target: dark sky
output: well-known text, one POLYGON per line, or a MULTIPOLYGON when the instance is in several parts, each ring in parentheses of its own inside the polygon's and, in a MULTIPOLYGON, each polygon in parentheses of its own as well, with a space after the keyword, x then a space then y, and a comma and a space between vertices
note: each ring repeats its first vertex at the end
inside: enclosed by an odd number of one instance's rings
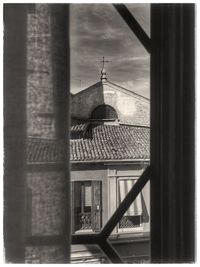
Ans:
MULTIPOLYGON (((111 4, 72 4, 70 11, 70 34, 71 56, 71 92, 74 93, 84 89, 100 80, 100 74, 102 66, 100 62, 104 55, 106 60, 110 60, 112 62, 106 64, 107 76, 108 80, 147 97, 149 97, 149 68, 150 60, 149 55, 115 9, 111 4)), ((128 4, 126 5, 141 25, 148 35, 150 35, 150 5, 146 4, 128 4)))

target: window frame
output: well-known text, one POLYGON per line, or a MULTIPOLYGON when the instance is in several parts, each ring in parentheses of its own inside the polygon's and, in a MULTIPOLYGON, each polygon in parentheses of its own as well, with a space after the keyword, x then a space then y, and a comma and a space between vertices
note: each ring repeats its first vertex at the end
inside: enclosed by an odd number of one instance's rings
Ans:
MULTIPOLYGON (((195 214, 194 201, 195 197, 194 148, 195 141, 194 132, 195 97, 194 40, 195 32, 194 28, 195 4, 159 4, 151 6, 151 41, 146 37, 131 15, 127 11, 125 6, 121 5, 116 6, 123 18, 139 38, 148 50, 155 49, 151 58, 152 65, 151 90, 151 101, 153 101, 151 115, 153 127, 150 137, 154 140, 151 147, 151 155, 155 154, 151 161, 152 167, 150 172, 145 172, 152 177, 151 190, 151 226, 151 257, 152 262, 167 262, 174 260, 181 262, 193 262, 195 258, 195 214), (162 122, 170 116, 167 108, 174 107, 174 114, 180 122, 174 131, 180 136, 180 143, 175 144, 174 151, 177 156, 177 162, 180 173, 176 176, 182 180, 181 187, 179 183, 174 186, 177 191, 178 195, 182 197, 183 202, 181 207, 179 202, 175 203, 176 208, 182 209, 182 216, 177 216, 174 222, 178 223, 182 217, 181 231, 170 240, 167 235, 173 231, 161 222, 163 207, 157 204, 161 202, 169 204, 169 199, 173 196, 172 192, 167 196, 158 190, 166 183, 165 179, 159 179, 159 175, 164 173, 165 167, 164 154, 162 148, 165 144, 165 133, 162 129, 162 122), (185 64, 174 65, 176 72, 183 71, 187 75, 182 75, 177 82, 177 95, 172 95, 171 102, 163 102, 163 92, 160 87, 164 81, 173 82, 173 76, 167 76, 165 70, 161 69, 163 57, 167 55, 170 63, 174 57, 172 47, 175 48, 177 43, 184 56, 184 62, 180 56, 176 57, 176 61, 185 64), (165 43, 162 37, 175 32, 165 43), (187 192, 187 202, 185 202, 183 195, 187 192), (180 32, 179 38, 175 37, 180 32), (159 125, 154 125, 156 120, 159 125), (176 109, 174 106, 176 101, 176 109)), ((4 176, 5 200, 4 234, 5 238, 5 257, 8 262, 21 263, 25 260, 25 248, 27 244, 45 246, 51 244, 64 246, 66 253, 66 261, 69 262, 70 254, 70 223, 66 224, 65 235, 61 239, 41 237, 28 243, 24 232, 25 226, 25 213, 24 209, 25 193, 24 185, 25 181, 25 155, 26 145, 25 139, 26 125, 25 112, 26 74, 26 46, 26 17, 30 6, 34 9, 35 5, 20 5, 6 4, 4 9, 5 29, 5 38, 4 47, 5 53, 4 90, 6 133, 14 133, 16 138, 10 139, 6 136, 5 144, 6 164, 6 172, 4 176), (10 105, 10 100, 15 98, 18 108, 16 113, 16 105, 10 105), (18 201, 11 201, 10 195, 17 196, 18 201), (13 122, 15 131, 10 130, 9 122, 13 122), (13 175, 12 171, 17 167, 18 172, 13 175), (14 147, 15 154, 9 148, 14 147), (19 159, 18 166, 15 159, 19 159), (13 176, 16 180, 13 185, 13 176)), ((106 240, 111 230, 107 228, 103 236, 103 243, 97 239, 88 237, 87 242, 98 243, 102 250, 108 254, 113 262, 121 262, 119 257, 111 248, 106 240)), ((70 217, 69 182, 69 143, 67 142, 65 154, 67 160, 63 165, 66 169, 66 214, 70 217)), ((68 113, 62 112, 67 121, 63 129, 63 119, 60 129, 64 137, 69 139, 69 109, 68 113)), ((67 96, 63 97, 58 97, 63 105, 57 105, 61 112, 70 106, 62 101, 67 96)), ((69 81, 69 62, 65 61, 66 65, 66 81, 69 81)), ((147 181, 141 175, 140 187, 147 181)), ((172 92, 170 87, 165 96, 169 96, 172 92)), ((83 242, 87 240, 83 238, 74 242, 83 242)), ((67 91, 68 104, 70 99, 69 91, 67 91)), ((66 45, 66 51, 69 52, 69 46, 63 41, 66 45)), ((69 35, 67 28, 64 39, 69 35)), ((170 140, 169 145, 174 145, 170 140)), ((168 215, 172 218, 172 212, 168 215)), ((68 21, 68 11, 66 16, 68 21)), ((136 188, 133 192, 137 192, 136 188)))
MULTIPOLYGON (((71 222, 72 234, 84 234, 88 233, 89 234, 93 234, 101 231, 102 225, 103 210, 102 205, 102 180, 91 180, 80 179, 76 180, 72 180, 71 183, 71 204, 72 202, 71 209, 71 222), (100 203, 99 211, 100 217, 99 221, 100 225, 100 230, 98 231, 96 230, 95 232, 95 227, 94 222, 92 217, 91 222, 91 229, 83 229, 73 230, 77 227, 75 227, 74 216, 75 216, 74 211, 74 194, 73 190, 74 190, 75 183, 79 183, 81 198, 84 194, 81 189, 84 183, 88 183, 90 182, 91 184, 91 216, 94 216, 95 209, 93 200, 95 196, 94 195, 94 184, 95 182, 99 182, 100 192, 100 200, 99 200, 101 204, 100 203)), ((81 213, 83 208, 84 211, 84 209, 81 202, 81 213)))

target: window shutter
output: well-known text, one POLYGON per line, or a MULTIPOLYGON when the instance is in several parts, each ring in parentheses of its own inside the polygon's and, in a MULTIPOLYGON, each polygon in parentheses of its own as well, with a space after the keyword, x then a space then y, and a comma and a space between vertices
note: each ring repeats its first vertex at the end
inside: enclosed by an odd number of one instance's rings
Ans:
POLYGON ((80 202, 81 195, 80 194, 80 182, 72 182, 71 190, 72 190, 71 194, 72 198, 72 230, 74 232, 78 230, 79 230, 80 222, 79 214, 81 209, 80 202))
POLYGON ((101 181, 92 181, 92 227, 94 231, 100 231, 101 229, 101 213, 102 209, 101 192, 101 181))

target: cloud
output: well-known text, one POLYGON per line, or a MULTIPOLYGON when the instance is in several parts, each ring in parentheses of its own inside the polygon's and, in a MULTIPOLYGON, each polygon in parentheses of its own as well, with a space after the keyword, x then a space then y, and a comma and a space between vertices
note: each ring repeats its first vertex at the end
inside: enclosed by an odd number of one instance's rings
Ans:
MULTIPOLYGON (((149 80, 149 56, 143 47, 111 4, 72 4, 70 10, 71 14, 70 23, 71 27, 70 32, 71 68, 71 77, 78 80, 82 80, 82 84, 88 86, 100 80, 100 75, 101 65, 100 61, 103 55, 112 62, 106 65, 108 76, 110 80, 115 81, 119 84, 130 84, 134 82, 138 88, 143 88, 144 93, 149 94, 144 90, 149 90, 143 82, 149 80)), ((149 9, 148 5, 128 5, 128 7, 145 29, 149 30, 149 9)), ((71 80, 71 88, 72 92, 79 90, 76 82, 71 80)))

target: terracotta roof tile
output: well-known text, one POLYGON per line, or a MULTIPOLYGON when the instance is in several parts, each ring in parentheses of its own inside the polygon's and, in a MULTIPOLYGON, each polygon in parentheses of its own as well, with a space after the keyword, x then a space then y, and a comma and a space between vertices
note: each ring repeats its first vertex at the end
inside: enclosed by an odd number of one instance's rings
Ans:
POLYGON ((149 128, 143 127, 130 126, 120 125, 119 126, 113 125, 100 125, 90 124, 85 134, 85 137, 83 138, 71 140, 71 160, 74 161, 100 160, 108 160, 131 159, 149 159, 149 128))
MULTIPOLYGON (((71 161, 86 161, 107 160, 114 160, 149 159, 150 130, 146 127, 130 126, 123 125, 115 126, 117 125, 90 124, 82 122, 76 125, 72 125, 72 131, 75 135, 75 138, 70 140, 70 147, 71 151, 70 156, 71 161), (77 131, 79 133, 84 130, 84 135, 76 135, 77 131)), ((28 162, 58 162, 62 160, 63 145, 52 140, 45 140, 30 138, 28 138, 27 153, 28 162)))

